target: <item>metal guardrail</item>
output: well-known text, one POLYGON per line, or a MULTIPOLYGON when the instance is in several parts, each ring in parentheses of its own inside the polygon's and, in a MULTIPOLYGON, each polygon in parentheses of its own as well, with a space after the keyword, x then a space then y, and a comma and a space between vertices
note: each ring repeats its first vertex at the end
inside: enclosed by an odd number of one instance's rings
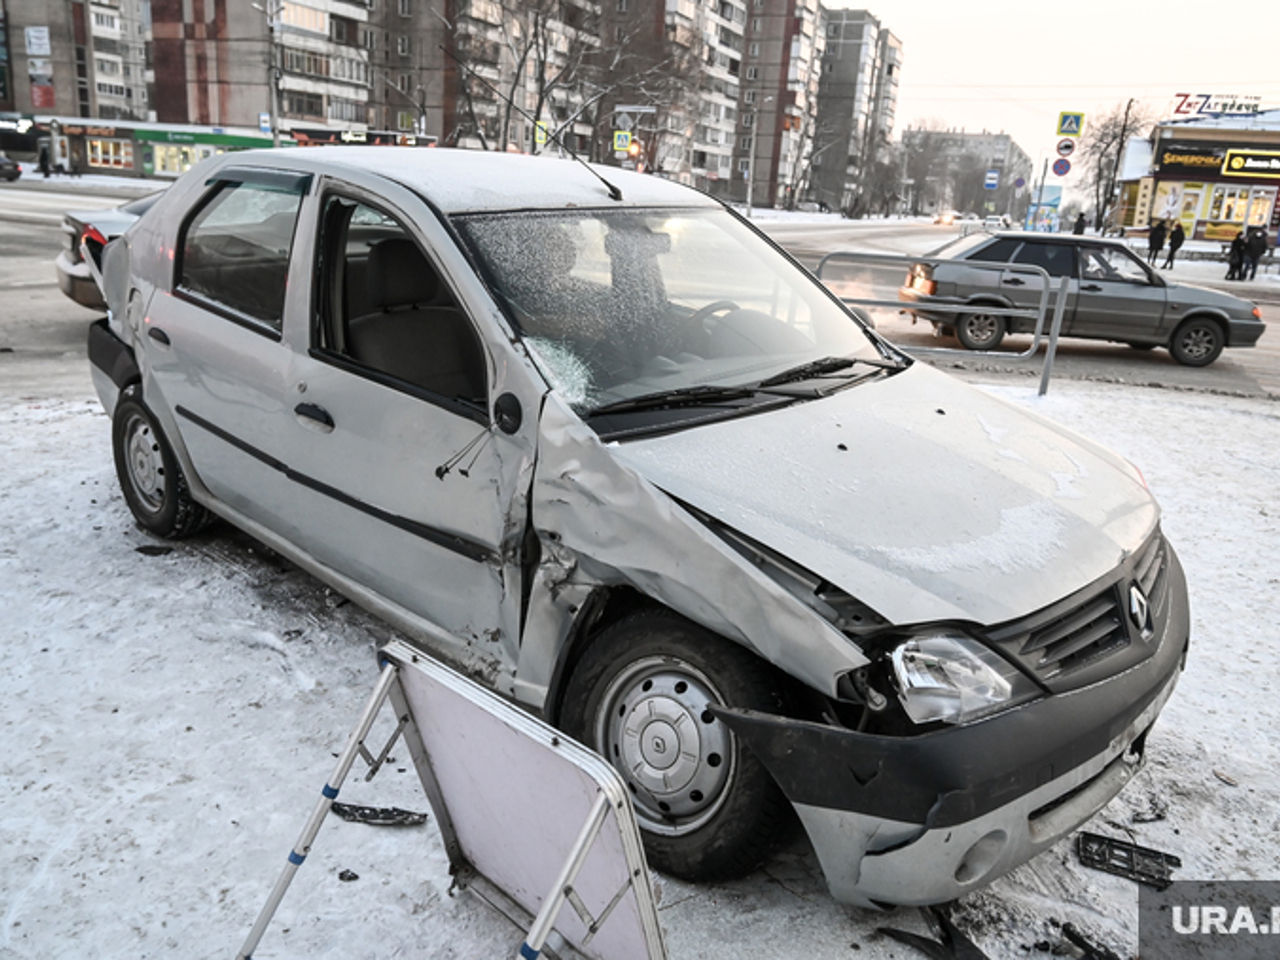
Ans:
MULTIPOLYGON (((997 356, 1002 359, 1018 361, 1030 359, 1037 353, 1043 339, 1050 298, 1051 278, 1043 268, 1031 264, 991 263, 980 261, 962 261, 965 268, 998 273, 1011 272, 1041 277, 1040 300, 1035 309, 980 306, 986 315, 1034 318, 1033 342, 1025 351, 1013 354, 991 351, 960 350, 948 347, 911 347, 908 352, 979 356, 997 356)), ((840 262, 908 267, 918 263, 934 265, 943 262, 958 262, 939 258, 843 251, 830 253, 822 257, 815 271, 817 278, 825 283, 824 272, 828 264, 840 262)), ((958 301, 930 301, 926 307, 913 306, 911 302, 898 299, 890 300, 840 296, 841 302, 862 307, 895 308, 902 312, 963 315, 975 312, 975 304, 958 301)), ((1043 396, 1047 392, 1068 295, 1070 277, 1063 275, 1056 290, 1052 319, 1049 324, 1046 353, 1039 392, 1043 396)))

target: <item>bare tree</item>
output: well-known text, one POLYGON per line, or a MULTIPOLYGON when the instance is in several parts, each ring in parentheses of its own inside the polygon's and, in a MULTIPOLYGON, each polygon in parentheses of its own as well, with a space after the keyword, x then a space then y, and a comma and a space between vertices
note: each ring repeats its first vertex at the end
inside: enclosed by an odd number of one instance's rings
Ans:
POLYGON ((1089 122, 1080 144, 1079 162, 1084 170, 1083 188, 1092 198, 1096 228, 1101 229, 1115 186, 1118 162, 1128 138, 1142 136, 1149 132, 1152 122, 1151 112, 1136 101, 1130 101, 1126 104, 1118 104, 1107 113, 1089 122))

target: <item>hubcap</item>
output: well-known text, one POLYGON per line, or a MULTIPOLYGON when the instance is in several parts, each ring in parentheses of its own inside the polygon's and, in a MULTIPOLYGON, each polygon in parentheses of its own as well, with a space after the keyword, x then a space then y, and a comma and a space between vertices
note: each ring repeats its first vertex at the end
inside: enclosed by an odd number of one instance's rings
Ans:
POLYGON ((986 315, 975 315, 968 318, 967 324, 969 334, 972 340, 978 343, 987 343, 994 338, 996 331, 996 318, 986 315))
POLYGON ((1202 328, 1193 328, 1184 335, 1183 342, 1183 350, 1186 355, 1194 359, 1199 359, 1207 355, 1212 348, 1214 340, 1212 334, 1202 328))
POLYGON ((648 831, 677 837, 697 829, 716 813, 724 801, 734 767, 731 733, 706 707, 724 702, 709 679, 687 664, 667 658, 649 658, 630 665, 610 683, 601 700, 596 729, 597 742, 626 781, 634 797, 638 819, 648 831))
POLYGON ((162 508, 164 500, 164 466, 159 443, 150 425, 144 418, 134 415, 126 425, 125 456, 128 477, 132 488, 142 506, 151 512, 157 512, 162 508))

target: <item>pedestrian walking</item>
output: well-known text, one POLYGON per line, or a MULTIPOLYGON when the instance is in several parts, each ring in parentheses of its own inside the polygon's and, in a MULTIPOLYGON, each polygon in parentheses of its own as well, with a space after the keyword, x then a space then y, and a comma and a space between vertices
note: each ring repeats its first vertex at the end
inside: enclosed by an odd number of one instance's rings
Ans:
POLYGON ((1266 253, 1269 244, 1264 228, 1252 228, 1245 245, 1245 263, 1247 267, 1247 278, 1242 275, 1242 279, 1252 280, 1256 278, 1256 273, 1259 262, 1266 253))
POLYGON ((38 168, 44 178, 48 178, 50 174, 50 159, 48 147, 42 144, 39 149, 38 160, 38 168))
POLYGON ((1164 268, 1170 270, 1173 266, 1176 253, 1183 243, 1185 239, 1185 232, 1181 223, 1177 222, 1169 233, 1168 242, 1168 252, 1164 268))
POLYGON ((1086 227, 1086 220, 1082 211, 1077 217, 1072 230, 1073 235, 1083 235, 1086 227))
POLYGON ((1238 231, 1235 237, 1231 242, 1228 252, 1228 270, 1225 280, 1241 280, 1245 249, 1245 244, 1242 232, 1238 231))
POLYGON ((1166 236, 1166 227, 1163 220, 1159 220, 1150 229, 1148 238, 1149 246, 1148 263, 1154 266, 1160 253, 1164 247, 1166 236))

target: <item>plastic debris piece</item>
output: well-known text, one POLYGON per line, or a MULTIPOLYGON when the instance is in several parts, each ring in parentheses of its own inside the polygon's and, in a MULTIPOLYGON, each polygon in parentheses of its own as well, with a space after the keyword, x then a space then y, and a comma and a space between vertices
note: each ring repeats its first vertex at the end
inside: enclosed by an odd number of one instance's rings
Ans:
POLYGON ((1119 956, 1103 945, 1093 943, 1082 934, 1070 923, 1065 923, 1062 929, 1063 936, 1072 944, 1083 952, 1082 960, 1122 960, 1119 956))
POLYGON ((338 880, 345 882, 351 882, 359 879, 359 875, 348 869, 344 869, 338 873, 338 880))
POLYGON ((933 932, 940 938, 935 941, 906 931, 883 927, 878 928, 878 932, 918 950, 934 960, 989 960, 986 954, 952 923, 945 913, 937 907, 922 907, 921 911, 933 932))
POLYGON ((1181 860, 1176 856, 1121 840, 1083 831, 1077 835, 1077 853, 1081 863, 1086 866, 1143 883, 1160 890, 1166 889, 1172 882, 1172 870, 1182 866, 1181 860))
POLYGON ((1233 787, 1238 786, 1238 781, 1214 768, 1212 772, 1217 779, 1228 785, 1233 787))
POLYGON ((331 806, 332 812, 348 822, 358 822, 378 826, 417 826, 426 822, 428 815, 393 807, 386 808, 355 805, 334 802, 331 806))

